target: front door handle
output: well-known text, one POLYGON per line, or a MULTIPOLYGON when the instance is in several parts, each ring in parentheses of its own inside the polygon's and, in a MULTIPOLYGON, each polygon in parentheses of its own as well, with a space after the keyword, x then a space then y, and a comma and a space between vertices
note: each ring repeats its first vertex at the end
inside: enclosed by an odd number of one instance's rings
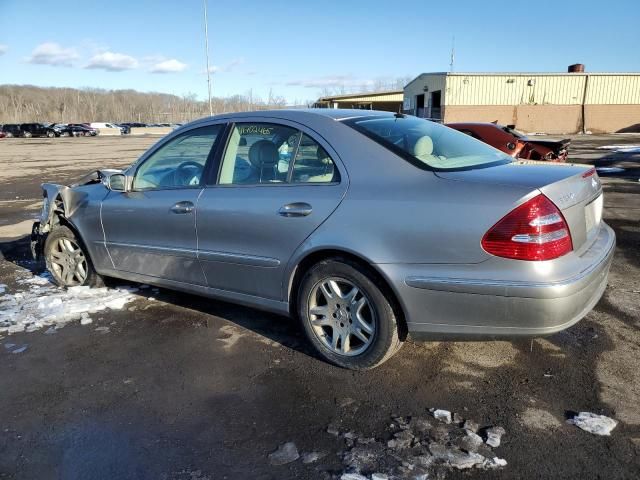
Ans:
POLYGON ((292 203, 283 206, 278 210, 278 214, 282 216, 289 217, 302 217, 307 216, 312 213, 312 207, 308 203, 300 202, 292 203))
POLYGON ((195 207, 193 203, 189 201, 182 201, 177 203, 170 208, 170 211, 177 214, 186 214, 191 213, 194 209, 195 207))

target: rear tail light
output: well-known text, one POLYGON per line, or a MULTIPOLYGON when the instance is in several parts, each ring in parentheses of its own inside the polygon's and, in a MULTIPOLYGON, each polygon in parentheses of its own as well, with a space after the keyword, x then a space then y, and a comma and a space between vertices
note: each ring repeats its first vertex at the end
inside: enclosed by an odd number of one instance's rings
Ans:
POLYGON ((533 261, 538 261, 554 259, 571 252, 573 248, 569 228, 559 209, 545 196, 540 194, 514 209, 493 226, 484 236, 481 243, 484 250, 493 255, 505 258, 533 261))

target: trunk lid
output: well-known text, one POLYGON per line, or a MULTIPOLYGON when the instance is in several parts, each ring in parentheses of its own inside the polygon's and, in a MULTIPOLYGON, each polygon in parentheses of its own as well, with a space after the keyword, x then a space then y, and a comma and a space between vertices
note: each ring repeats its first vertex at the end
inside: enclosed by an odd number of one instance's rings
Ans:
POLYGON ((441 171, 435 172, 437 176, 450 180, 497 185, 510 185, 539 191, 551 200, 561 211, 569 226, 574 250, 578 255, 588 248, 597 235, 602 217, 602 187, 598 176, 594 168, 585 165, 557 164, 545 162, 525 161, 519 161, 494 167, 455 171, 441 171))

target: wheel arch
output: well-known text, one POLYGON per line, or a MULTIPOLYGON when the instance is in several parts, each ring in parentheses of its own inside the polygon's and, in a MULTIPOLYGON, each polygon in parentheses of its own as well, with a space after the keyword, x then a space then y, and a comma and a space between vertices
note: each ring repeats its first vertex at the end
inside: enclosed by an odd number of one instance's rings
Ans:
POLYGON ((294 319, 297 315, 297 298, 301 281, 307 271, 314 265, 324 260, 331 259, 343 259, 355 263, 364 268, 368 272, 390 301, 398 320, 399 330, 399 336, 401 340, 405 340, 408 334, 408 330, 405 313, 396 291, 387 277, 372 263, 360 255, 353 252, 337 248, 325 248, 309 252, 296 263, 288 277, 287 296, 290 314, 294 319))
POLYGON ((87 245, 80 231, 73 222, 67 217, 66 212, 65 200, 62 194, 58 192, 53 201, 54 204, 49 221, 49 233, 58 225, 67 227, 72 231, 80 243, 90 261, 92 261, 91 256, 91 252, 87 247, 87 245))

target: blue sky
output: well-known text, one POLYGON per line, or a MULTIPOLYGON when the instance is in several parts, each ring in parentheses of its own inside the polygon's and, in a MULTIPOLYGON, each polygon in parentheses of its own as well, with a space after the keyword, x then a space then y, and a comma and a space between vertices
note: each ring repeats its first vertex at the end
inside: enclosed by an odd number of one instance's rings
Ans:
MULTIPOLYGON (((215 66, 213 95, 246 94, 250 89, 264 100, 270 90, 291 102, 317 98, 323 89, 344 86, 347 90, 424 72, 449 70, 451 38, 455 35, 455 71, 564 71, 570 63, 585 63, 588 71, 640 71, 640 2, 636 1, 456 1, 300 0, 296 1, 262 0, 223 1, 208 0, 211 65, 215 66)), ((206 86, 202 0, 163 1, 107 0, 97 2, 61 2, 36 0, 0 0, 0 84, 10 83, 49 86, 92 87, 166 92, 180 95, 192 93, 206 99, 206 86)))

